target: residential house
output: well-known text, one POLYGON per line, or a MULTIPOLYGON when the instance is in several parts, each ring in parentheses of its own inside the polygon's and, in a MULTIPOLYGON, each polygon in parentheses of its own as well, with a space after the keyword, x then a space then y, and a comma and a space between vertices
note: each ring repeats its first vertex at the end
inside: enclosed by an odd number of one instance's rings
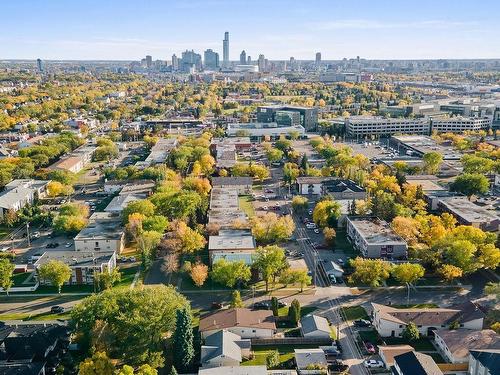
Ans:
POLYGON ((318 348, 317 349, 311 348, 313 349, 294 349, 295 360, 297 368, 299 374, 308 374, 312 375, 317 374, 324 374, 328 367, 328 365, 325 354, 323 350, 318 348))
POLYGON ((394 357, 398 355, 406 353, 414 350, 413 346, 407 345, 379 345, 378 348, 380 357, 388 370, 394 365, 394 357))
POLYGON ((220 230, 218 235, 209 236, 209 240, 208 247, 210 263, 212 264, 221 259, 224 259, 230 261, 243 261, 248 265, 252 265, 256 246, 255 240, 250 230, 224 229, 220 230))
POLYGON ((203 339, 218 331, 225 329, 239 336, 244 339, 251 338, 269 338, 273 337, 276 331, 275 319, 271 311, 267 310, 252 310, 245 308, 233 308, 221 310, 207 315, 200 319, 199 330, 203 339))
POLYGON ((459 323, 461 328, 481 330, 483 326, 483 322, 485 315, 478 305, 472 302, 468 302, 454 307, 446 308, 418 308, 400 309, 388 306, 372 303, 373 311, 373 324, 380 336, 385 337, 393 336, 397 337, 401 336, 407 325, 412 322, 416 325, 420 333, 425 336, 432 336, 434 331, 441 328, 447 328, 452 324, 459 323))
POLYGON ((29 204, 33 204, 36 200, 45 196, 46 195, 47 185, 51 181, 26 179, 18 179, 12 181, 5 186, 5 190, 0 193, 0 220, 3 219, 8 211, 16 212, 29 204))
POLYGON ((451 363, 467 363, 469 359, 469 350, 495 349, 500 349, 500 336, 494 331, 490 329, 482 330, 474 330, 462 328, 453 330, 445 329, 439 329, 434 331, 434 341, 441 354, 451 363))
POLYGON ((49 169, 56 170, 63 170, 68 171, 73 173, 77 173, 83 169, 85 165, 84 159, 82 157, 78 156, 69 156, 61 159, 50 166, 49 169))
POLYGON ((22 141, 18 143, 18 147, 17 145, 18 150, 19 150, 37 145, 41 144, 41 143, 45 138, 46 140, 46 136, 42 135, 38 135, 22 141))
POLYGON ((204 343, 201 347, 201 355, 200 360, 202 367, 238 366, 240 365, 242 358, 251 356, 251 343, 250 339, 243 339, 238 335, 226 330, 220 330, 208 336, 207 336, 204 343))
POLYGON ((469 365, 467 375, 498 375, 500 367, 500 350, 496 349, 486 349, 484 350, 471 350, 469 356, 469 365))
POLYGON ((92 252, 107 251, 111 251, 120 254, 124 247, 124 240, 125 236, 121 218, 116 214, 108 212, 95 212, 89 219, 88 225, 77 234, 74 239, 75 251, 88 251, 92 252))
POLYGON ((122 195, 120 194, 112 199, 110 203, 106 207, 103 211, 117 214, 121 214, 124 209, 126 208, 129 203, 147 198, 147 196, 142 194, 126 194, 122 195))
POLYGON ((407 257, 407 244, 405 240, 394 232, 388 223, 376 217, 367 217, 355 216, 353 217, 348 217, 346 226, 348 239, 350 240, 354 247, 358 249, 364 257, 371 258, 404 259, 407 257))
POLYGON ((210 368, 200 368, 198 371, 198 375, 268 375, 267 369, 265 365, 257 365, 255 366, 226 366, 210 368))
POLYGON ((323 317, 316 315, 307 315, 302 317, 300 321, 301 332, 304 337, 317 338, 322 338, 329 339, 331 336, 331 332, 330 325, 327 319, 323 317))
POLYGON ((430 355, 424 354, 419 352, 409 351, 409 352, 395 356, 394 359, 393 374, 398 375, 443 375, 443 373, 434 361, 430 355))
MULTIPOLYGON (((111 272, 116 266, 116 255, 115 251, 100 251, 96 252, 84 251, 46 251, 34 264, 35 269, 37 270, 43 265, 50 261, 55 260, 65 263, 71 268, 72 274, 70 279, 65 283, 70 285, 79 284, 94 285, 94 272, 111 272)), ((44 284, 48 282, 39 278, 40 283, 44 284)))

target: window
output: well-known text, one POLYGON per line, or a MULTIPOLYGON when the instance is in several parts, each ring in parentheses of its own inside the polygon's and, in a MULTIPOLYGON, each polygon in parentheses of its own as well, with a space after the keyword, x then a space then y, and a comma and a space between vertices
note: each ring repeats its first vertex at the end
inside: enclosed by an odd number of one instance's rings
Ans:
POLYGON ((99 242, 96 241, 95 244, 96 248, 97 247, 99 246, 99 242))
POLYGON ((256 330, 252 330, 252 333, 256 333, 256 330))

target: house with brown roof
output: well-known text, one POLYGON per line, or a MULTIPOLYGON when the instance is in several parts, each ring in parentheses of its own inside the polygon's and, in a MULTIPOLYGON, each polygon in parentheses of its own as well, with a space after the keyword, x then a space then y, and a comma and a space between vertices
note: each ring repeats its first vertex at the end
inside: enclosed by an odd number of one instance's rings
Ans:
POLYGON ((500 336, 494 331, 490 329, 482 330, 474 330, 461 328, 456 330, 442 329, 434 330, 434 342, 441 353, 450 363, 467 363, 469 360, 469 350, 495 349, 500 349, 500 336))
POLYGON ((233 308, 221 310, 207 315, 200 319, 199 330, 203 339, 220 330, 226 330, 238 335, 243 339, 252 338, 272 338, 276 332, 276 328, 275 319, 271 311, 267 310, 252 310, 245 308, 233 308))
POLYGON ((449 308, 420 308, 400 309, 388 306, 372 303, 373 313, 373 323, 380 336, 384 337, 395 336, 401 336, 408 323, 412 322, 416 325, 420 333, 425 336, 432 335, 432 331, 442 328, 449 328, 449 325, 458 323, 461 328, 474 329, 478 330, 482 329, 485 315, 478 305, 469 301, 461 305, 449 308))

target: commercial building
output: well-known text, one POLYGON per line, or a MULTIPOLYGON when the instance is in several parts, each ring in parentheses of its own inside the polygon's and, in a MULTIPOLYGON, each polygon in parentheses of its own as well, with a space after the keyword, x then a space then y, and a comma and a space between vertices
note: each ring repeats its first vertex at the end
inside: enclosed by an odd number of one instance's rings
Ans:
POLYGON ((241 65, 246 65, 247 63, 247 59, 245 50, 243 50, 240 54, 240 60, 239 58, 240 64, 241 65))
POLYGON ((211 264, 216 263, 219 259, 224 259, 232 262, 237 261, 241 261, 250 266, 253 262, 253 257, 255 253, 256 243, 254 238, 250 230, 225 229, 219 231, 218 235, 213 235, 209 236, 208 249, 210 262, 211 264))
POLYGON ((314 131, 317 129, 318 121, 318 109, 314 107, 304 107, 280 105, 274 105, 272 106, 262 106, 257 108, 257 122, 269 123, 276 122, 280 126, 293 126, 300 125, 307 131, 314 131))
POLYGON ((461 225, 470 225, 486 231, 490 231, 497 232, 500 228, 500 217, 495 214, 495 213, 473 203, 465 197, 456 196, 458 197, 445 197, 438 200, 437 207, 445 212, 451 213, 461 225))
POLYGON ((298 133, 300 137, 305 134, 305 129, 301 126, 286 126, 280 127, 276 122, 268 123, 260 123, 236 123, 228 124, 226 131, 229 137, 239 136, 244 135, 249 136, 251 140, 260 141, 264 139, 278 139, 282 136, 286 136, 292 133, 298 133))
POLYGON ((124 247, 124 231, 122 225, 122 221, 120 216, 116 214, 107 212, 95 212, 89 219, 88 225, 77 234, 74 239, 75 251, 96 252, 100 252, 101 251, 121 253, 124 247))
POLYGON ((422 157, 425 154, 431 152, 438 152, 443 156, 443 160, 448 161, 454 160, 456 161, 460 160, 463 155, 458 151, 454 147, 450 142, 439 144, 435 140, 428 136, 408 135, 403 136, 391 136, 390 143, 401 152, 406 151, 406 153, 412 156, 422 157))
POLYGON ((346 226, 348 239, 350 240, 354 247, 358 249, 364 257, 371 258, 404 259, 407 257, 407 243, 398 235, 394 232, 388 223, 376 217, 347 217, 347 222, 346 226))
POLYGON ((7 184, 4 191, 0 193, 0 219, 2 221, 8 211, 16 212, 29 204, 33 204, 36 200, 45 196, 47 189, 47 185, 51 181, 26 179, 16 179, 7 184))
POLYGON ((182 52, 181 58, 179 64, 179 68, 182 72, 187 73, 194 73, 202 70, 202 60, 201 55, 196 53, 192 49, 191 51, 185 50, 187 51, 182 52))
POLYGON ((138 162, 141 166, 146 167, 153 165, 165 163, 170 152, 176 147, 178 143, 177 138, 160 138, 152 148, 151 147, 150 153, 146 159, 142 162, 138 162))
POLYGON ((429 134, 430 130, 429 120, 423 119, 388 118, 371 116, 353 116, 345 119, 345 124, 346 132, 349 137, 358 138, 365 138, 373 135, 384 136, 399 134, 429 134))
POLYGON ((455 364, 458 363, 469 363, 469 350, 496 349, 500 349, 500 336, 494 331, 490 329, 482 330, 475 330, 461 328, 453 330, 445 329, 438 329, 434 331, 434 341, 441 355, 448 361, 455 364))
MULTIPOLYGON (((34 266, 37 271, 43 265, 53 260, 59 261, 68 265, 71 269, 71 278, 65 283, 70 285, 79 284, 83 284, 92 285, 94 282, 94 274, 97 272, 111 272, 116 266, 116 255, 115 251, 98 251, 94 252, 86 251, 57 251, 47 251, 35 262, 34 266)), ((38 277, 41 285, 49 282, 38 277)))
POLYGON ((211 49, 207 49, 204 53, 204 68, 207 70, 217 70, 219 67, 219 54, 211 49))
POLYGON ((421 335, 428 336, 432 336, 434 331, 441 328, 447 328, 458 321, 461 328, 480 330, 483 328, 483 323, 485 315, 481 309, 473 302, 466 302, 464 304, 449 308, 416 308, 400 309, 388 306, 372 303, 373 313, 373 325, 381 337, 400 337, 408 324, 412 322, 416 325, 421 335))
POLYGON ((275 318, 270 310, 252 310, 245 308, 232 308, 220 310, 204 316, 200 318, 199 330, 203 339, 220 330, 226 330, 238 335, 243 339, 256 338, 272 338, 276 332, 275 318))
POLYGON ((223 45, 223 66, 224 68, 228 68, 229 66, 229 32, 226 31, 224 34, 223 45))
POLYGON ((461 133, 465 131, 473 131, 486 130, 491 128, 492 124, 492 117, 463 117, 459 116, 457 117, 443 118, 435 119, 431 120, 431 131, 461 133))
POLYGON ((228 188, 232 188, 237 189, 239 195, 251 194, 252 191, 253 179, 252 177, 212 177, 212 187, 228 188))

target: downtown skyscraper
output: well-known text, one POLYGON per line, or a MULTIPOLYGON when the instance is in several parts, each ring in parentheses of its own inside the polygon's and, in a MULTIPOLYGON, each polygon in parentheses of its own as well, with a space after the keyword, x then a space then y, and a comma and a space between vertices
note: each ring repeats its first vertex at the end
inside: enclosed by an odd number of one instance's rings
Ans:
POLYGON ((223 42, 223 67, 227 68, 229 65, 229 32, 225 32, 223 42))

